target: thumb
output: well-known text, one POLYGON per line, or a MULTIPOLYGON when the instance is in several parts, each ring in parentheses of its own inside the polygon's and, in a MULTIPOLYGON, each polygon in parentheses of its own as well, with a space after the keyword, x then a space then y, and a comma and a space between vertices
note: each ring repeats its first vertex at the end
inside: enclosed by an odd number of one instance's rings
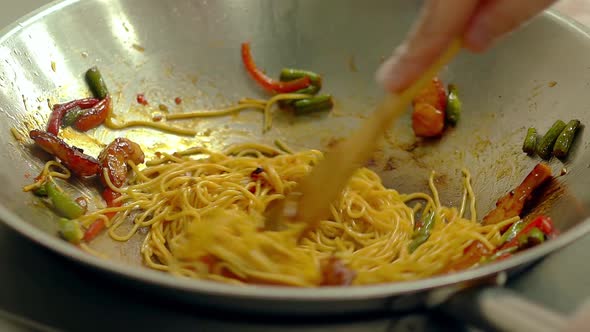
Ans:
POLYGON ((386 60, 377 72, 377 81, 387 90, 393 92, 399 92, 405 89, 435 62, 446 49, 454 38, 462 34, 471 17, 475 11, 478 4, 478 0, 429 0, 423 8, 418 21, 410 33, 406 42, 399 47, 390 58, 386 60))

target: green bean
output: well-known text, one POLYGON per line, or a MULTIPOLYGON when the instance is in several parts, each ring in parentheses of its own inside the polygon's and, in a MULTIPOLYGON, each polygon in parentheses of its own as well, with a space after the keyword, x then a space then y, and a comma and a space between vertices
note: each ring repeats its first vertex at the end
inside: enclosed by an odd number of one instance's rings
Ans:
POLYGON ((553 148, 553 155, 558 158, 566 158, 573 143, 575 136, 580 125, 580 120, 570 120, 557 139, 553 148))
POLYGON ((71 126, 77 121, 79 117, 85 114, 89 110, 85 110, 78 106, 77 106, 72 109, 67 111, 64 115, 62 119, 62 127, 66 127, 71 126))
POLYGON ((545 241, 545 235, 539 228, 535 227, 533 227, 527 233, 520 236, 519 235, 518 242, 518 247, 520 248, 524 248, 536 245, 541 243, 545 241))
POLYGON ((414 239, 412 241, 408 246, 408 249, 410 253, 412 253, 421 245, 427 241, 430 235, 431 234, 422 234, 412 238, 414 239))
POLYGON ((547 160, 551 158, 552 153, 554 145, 557 139, 560 134, 564 129, 567 125, 562 121, 558 119, 542 138, 538 144, 536 149, 538 155, 542 158, 547 160))
POLYGON ((509 254, 515 253, 518 249, 518 247, 516 246, 512 246, 514 247, 511 247, 501 250, 498 251, 491 256, 484 258, 483 257, 482 263, 488 263, 494 261, 503 256, 509 254))
POLYGON ((324 110, 328 110, 332 108, 334 104, 331 95, 319 95, 314 97, 305 99, 298 100, 293 103, 293 108, 296 115, 301 115, 305 114, 324 110))
POLYGON ((315 85, 311 85, 306 88, 297 91, 294 93, 300 94, 304 94, 315 95, 320 91, 320 87, 315 85))
MULTIPOLYGON (((315 95, 320 91, 320 87, 313 85, 311 85, 306 88, 302 89, 300 89, 294 93, 301 94, 315 95)), ((280 100, 279 103, 280 108, 285 108, 292 107, 296 100, 280 100)))
POLYGON ((519 234, 522 229, 524 228, 525 224, 523 220, 520 220, 514 223, 513 223, 509 229, 505 231, 501 238, 501 242, 502 244, 506 243, 510 241, 519 234))
MULTIPOLYGON (((303 94, 315 95, 321 90, 322 84, 322 80, 320 75, 311 71, 296 69, 289 68, 285 68, 281 71, 280 78, 281 81, 290 81, 301 78, 306 76, 310 78, 311 83, 308 87, 299 90, 294 93, 303 94)), ((295 100, 283 100, 278 103, 281 108, 293 107, 295 103, 295 100)))
POLYGON ((422 227, 421 227, 414 233, 412 242, 408 245, 408 249, 411 254, 421 245, 427 241, 430 236, 433 227, 435 222, 435 216, 434 212, 430 212, 424 219, 422 227))
POLYGON ((280 81, 290 81, 298 79, 307 76, 310 80, 312 85, 316 86, 319 90, 322 86, 322 80, 320 75, 311 71, 297 69, 287 68, 283 68, 280 74, 280 81))
POLYGON ((41 186, 33 190, 33 194, 40 197, 47 197, 48 195, 47 190, 44 182, 41 186))
POLYGON ((64 192, 59 189, 56 184, 52 181, 48 181, 45 186, 47 191, 48 196, 52 203, 54 208, 58 214, 69 219, 73 219, 77 218, 81 216, 85 213, 85 209, 82 207, 64 192))
POLYGON ((446 119, 447 123, 454 127, 458 122, 460 118, 462 110, 462 103, 458 95, 458 91, 456 86, 452 84, 448 84, 448 91, 446 113, 446 119))
POLYGON ((101 73, 95 65, 87 71, 85 77, 88 85, 96 98, 101 99, 105 98, 109 94, 108 90, 101 73))
POLYGON ((70 243, 77 244, 81 241, 83 237, 83 233, 78 222, 77 221, 65 218, 60 218, 58 221, 58 225, 59 231, 62 237, 70 243))
POLYGON ((527 133, 524 140, 522 150, 529 155, 533 155, 535 152, 537 141, 537 132, 535 128, 532 127, 528 128, 527 133))

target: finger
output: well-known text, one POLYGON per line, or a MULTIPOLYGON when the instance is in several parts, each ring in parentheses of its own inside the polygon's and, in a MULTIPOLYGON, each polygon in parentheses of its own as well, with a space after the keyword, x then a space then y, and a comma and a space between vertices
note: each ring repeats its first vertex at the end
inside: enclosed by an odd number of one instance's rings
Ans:
POLYGON ((476 12, 468 26, 464 37, 465 47, 473 51, 478 52, 484 51, 492 45, 498 38, 515 29, 534 16, 553 4, 557 0, 528 0, 524 1, 506 0, 492 0, 482 2, 482 5, 477 8, 476 12))
POLYGON ((475 0, 430 0, 426 4, 421 13, 419 20, 410 33, 408 38, 380 68, 377 73, 377 79, 388 91, 398 92, 406 88, 426 70, 444 51, 455 37, 462 34, 476 8, 479 1, 475 0))

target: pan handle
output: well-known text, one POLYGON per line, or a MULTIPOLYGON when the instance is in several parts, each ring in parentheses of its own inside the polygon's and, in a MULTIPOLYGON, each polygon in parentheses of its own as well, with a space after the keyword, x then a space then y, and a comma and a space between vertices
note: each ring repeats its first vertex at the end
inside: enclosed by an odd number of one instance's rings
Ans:
POLYGON ((444 303, 439 306, 444 312, 463 321, 468 322, 487 331, 546 332, 563 331, 567 324, 567 318, 561 314, 545 308, 522 297, 515 292, 505 288, 497 287, 473 288, 455 293, 444 303))

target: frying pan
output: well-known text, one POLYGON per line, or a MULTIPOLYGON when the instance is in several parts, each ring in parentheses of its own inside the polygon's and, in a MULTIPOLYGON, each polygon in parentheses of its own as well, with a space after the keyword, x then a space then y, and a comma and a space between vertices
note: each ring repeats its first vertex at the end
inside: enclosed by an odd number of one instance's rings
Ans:
MULTIPOLYGON (((139 252, 140 234, 127 243, 117 243, 104 236, 91 244, 109 259, 93 257, 58 239, 54 214, 21 189, 38 173, 46 156, 38 153, 26 137, 27 130, 44 127, 49 114, 48 100, 58 102, 89 95, 81 74, 89 67, 99 65, 115 98, 115 112, 127 118, 149 118, 153 109, 136 107, 135 94, 144 93, 154 110, 160 102, 175 111, 218 108, 244 97, 260 97, 264 95, 245 74, 239 58, 239 44, 250 39, 256 61, 270 74, 285 66, 308 68, 322 73, 326 91, 336 96, 336 108, 330 113, 297 118, 277 112, 272 131, 262 134, 261 114, 253 111, 230 117, 204 119, 182 124, 198 130, 195 137, 174 136, 146 129, 115 131, 99 128, 86 135, 70 131, 64 132, 65 138, 93 155, 114 138, 123 135, 143 145, 149 158, 156 151, 173 151, 194 145, 217 149, 238 142, 254 141, 271 144, 277 138, 296 149, 315 148, 325 150, 333 141, 345 136, 374 107, 381 93, 372 74, 394 45, 399 44, 417 13, 420 2, 375 0, 369 4, 351 0, 214 0, 82 0, 55 1, 4 30, 0 38, 0 97, 1 167, 0 219, 19 232, 55 252, 141 290, 183 301, 228 309, 270 313, 319 314, 358 312, 373 310, 411 310, 426 304, 439 303, 456 290, 513 273, 588 233, 590 225, 586 220, 590 198, 590 156, 585 131, 580 133, 569 159, 549 163, 556 174, 565 171, 546 190, 546 197, 529 214, 544 213, 552 216, 561 234, 558 238, 504 261, 463 272, 410 282, 343 288, 298 289, 268 286, 237 286, 177 278, 142 267, 139 252), (184 102, 176 107, 172 101, 179 95, 184 102)), ((418 141, 412 136, 409 114, 402 118, 383 141, 369 166, 381 175, 384 184, 404 192, 427 190, 427 177, 434 168, 443 203, 458 205, 461 196, 460 171, 463 166, 472 172, 480 217, 492 208, 496 199, 518 184, 539 160, 525 155, 520 150, 526 127, 533 126, 543 133, 555 120, 576 118, 590 124, 589 72, 590 37, 585 29, 549 11, 483 55, 462 54, 442 74, 443 80, 458 85, 465 109, 461 123, 437 141, 418 141)), ((80 181, 73 184, 83 194, 95 199, 99 196, 91 182, 80 181)))

